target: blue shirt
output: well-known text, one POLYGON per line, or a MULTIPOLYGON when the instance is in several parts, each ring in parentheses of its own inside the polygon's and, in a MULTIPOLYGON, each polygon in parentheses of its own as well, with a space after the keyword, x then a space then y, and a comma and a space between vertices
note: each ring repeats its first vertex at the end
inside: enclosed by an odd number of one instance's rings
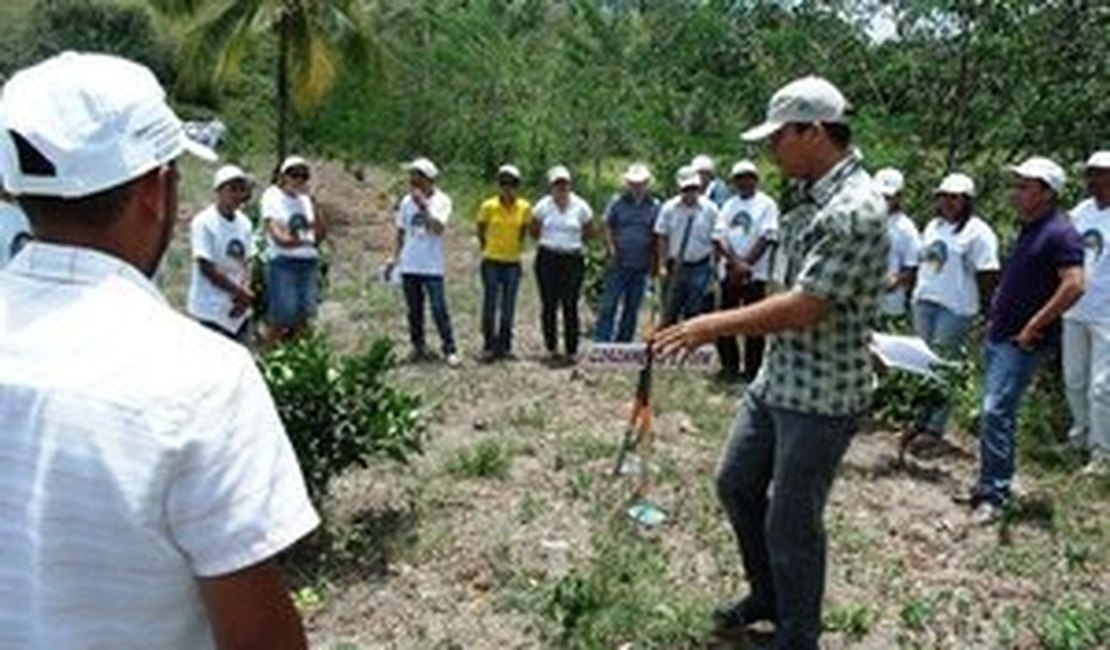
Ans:
POLYGON ((718 208, 722 207, 727 200, 733 196, 733 193, 726 182, 719 178, 713 178, 709 183, 705 196, 711 200, 718 208))
POLYGON ((653 229, 660 207, 659 201, 646 193, 638 203, 629 193, 622 193, 611 200, 605 211, 606 223, 611 232, 616 250, 616 265, 621 268, 646 271, 650 269, 652 250, 653 229))
MULTIPOLYGON (((1034 221, 1023 225, 1013 250, 1004 266, 1000 283, 993 297, 989 315, 990 322, 988 335, 991 342, 1002 342, 1017 336, 1028 321, 1049 301, 1060 285, 1059 270, 1074 266, 1082 266, 1084 259, 1083 241, 1069 220, 1061 214, 1052 211, 1034 221)), ((1041 345, 1053 344, 1059 336, 1060 325, 1057 319, 1043 334, 1041 345)))

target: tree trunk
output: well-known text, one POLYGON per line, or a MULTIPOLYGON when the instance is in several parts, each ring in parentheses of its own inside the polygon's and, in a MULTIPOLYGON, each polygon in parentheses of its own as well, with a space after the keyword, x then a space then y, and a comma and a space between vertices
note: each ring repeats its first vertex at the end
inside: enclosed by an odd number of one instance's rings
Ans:
POLYGON ((276 74, 276 123, 277 127, 276 142, 277 160, 275 166, 275 171, 287 155, 288 143, 288 112, 289 96, 288 63, 288 13, 282 8, 278 21, 278 48, 276 74))

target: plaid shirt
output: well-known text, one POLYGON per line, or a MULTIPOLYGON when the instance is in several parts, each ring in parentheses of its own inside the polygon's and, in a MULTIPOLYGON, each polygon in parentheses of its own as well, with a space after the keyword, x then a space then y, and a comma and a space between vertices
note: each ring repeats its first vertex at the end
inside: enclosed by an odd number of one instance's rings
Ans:
POLYGON ((826 316, 812 328, 779 332, 770 338, 769 348, 758 377, 749 390, 773 406, 822 415, 853 415, 866 409, 875 385, 869 353, 870 326, 883 292, 889 244, 886 229, 886 207, 857 155, 850 155, 808 188, 808 200, 782 217, 781 238, 788 265, 785 284, 795 290, 825 298, 830 308, 826 316))

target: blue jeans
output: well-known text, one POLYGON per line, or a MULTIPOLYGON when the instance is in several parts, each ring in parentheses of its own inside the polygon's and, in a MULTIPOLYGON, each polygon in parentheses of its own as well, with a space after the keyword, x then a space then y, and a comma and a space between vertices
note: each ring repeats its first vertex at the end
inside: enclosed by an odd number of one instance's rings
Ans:
MULTIPOLYGON (((915 332, 940 356, 949 359, 957 355, 972 324, 972 316, 958 314, 935 302, 922 300, 914 302, 912 307, 915 332)), ((934 408, 923 409, 918 413, 916 425, 919 429, 939 437, 944 435, 951 405, 946 401, 934 408)))
POLYGON ((505 262, 490 260, 482 260, 480 267, 483 289, 481 324, 483 339, 483 351, 496 355, 506 355, 512 350, 512 333, 516 302, 521 274, 521 266, 519 262, 505 262), (501 316, 498 320, 498 310, 501 316))
POLYGON ((635 335, 638 314, 646 288, 648 271, 614 266, 608 270, 600 303, 600 311, 594 334, 594 341, 605 342, 613 341, 613 327, 619 305, 620 317, 616 337, 617 342, 631 342, 635 335))
POLYGON ((267 262, 267 320, 271 325, 279 327, 297 327, 304 324, 315 314, 319 300, 318 278, 319 268, 319 259, 313 258, 275 257, 267 262))
POLYGON ((1025 351, 1010 341, 986 343, 984 393, 980 434, 980 475, 975 496, 999 506, 1004 505, 1009 499, 1011 482, 1015 472, 1015 458, 1017 414, 1021 397, 1031 382, 1044 351, 1025 351))
POLYGON ((716 491, 739 543, 741 557, 751 589, 750 598, 762 608, 777 612, 775 648, 817 649, 821 627, 821 605, 825 585, 827 541, 822 517, 836 470, 858 427, 858 417, 818 415, 774 407, 748 392, 744 398, 716 473, 716 491))
POLYGON ((663 324, 668 325, 697 316, 705 310, 712 268, 707 260, 701 263, 691 264, 671 263, 667 285, 664 296, 663 324))
POLYGON ((444 280, 442 276, 415 274, 403 274, 402 279, 403 289, 406 301, 410 340, 415 352, 426 352, 424 310, 424 300, 426 295, 430 303, 432 315, 441 340, 443 353, 449 355, 456 352, 456 348, 445 296, 444 280))

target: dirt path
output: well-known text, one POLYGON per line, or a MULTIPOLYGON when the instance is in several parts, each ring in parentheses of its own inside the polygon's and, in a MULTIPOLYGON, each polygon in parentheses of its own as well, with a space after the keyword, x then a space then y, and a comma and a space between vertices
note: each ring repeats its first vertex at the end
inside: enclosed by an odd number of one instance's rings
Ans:
MULTIPOLYGON (((398 381, 425 396, 432 421, 427 453, 408 468, 375 467, 344 478, 330 507, 338 518, 360 522, 377 549, 372 571, 326 586, 307 620, 314 648, 395 648, 716 647, 701 640, 708 608, 743 591, 733 543, 711 492, 711 475, 738 395, 715 386, 699 373, 662 373, 656 387, 658 481, 652 497, 669 514, 666 524, 652 531, 636 530, 623 514, 632 482, 608 477, 632 391, 632 377, 582 368, 552 370, 540 364, 537 293, 528 258, 517 320, 518 362, 483 367, 473 360, 479 345, 477 247, 460 215, 471 207, 456 205, 456 221, 450 229, 448 287, 454 327, 467 362, 459 369, 428 363, 400 369, 398 381)), ((1110 594, 1107 555, 1107 486, 1072 481, 1068 476, 1025 476, 1025 486, 1048 501, 1047 512, 1035 510, 1003 529, 969 529, 949 496, 969 483, 973 465, 969 458, 949 458, 899 469, 894 464, 894 433, 871 427, 854 442, 833 493, 827 519, 830 536, 826 647, 907 647, 950 648, 1040 647, 1052 625, 1066 623, 1072 602, 1081 616, 1104 613, 1110 594)), ((389 336, 407 351, 401 295, 371 278, 391 251, 385 177, 374 171, 361 183, 339 168, 325 164, 315 175, 333 222, 332 286, 320 320, 333 339, 352 346, 369 336, 389 336)))

